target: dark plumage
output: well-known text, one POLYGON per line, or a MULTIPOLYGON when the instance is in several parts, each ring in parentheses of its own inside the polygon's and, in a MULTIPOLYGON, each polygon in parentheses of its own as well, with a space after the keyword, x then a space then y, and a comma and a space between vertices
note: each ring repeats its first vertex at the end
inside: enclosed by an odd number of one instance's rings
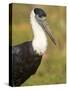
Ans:
POLYGON ((35 73, 37 69, 40 64, 42 56, 38 56, 40 55, 36 54, 36 51, 35 53, 32 46, 32 42, 30 41, 28 42, 26 42, 22 44, 15 46, 12 47, 12 77, 13 75, 12 80, 12 86, 18 86, 22 84, 23 82, 24 84, 24 81, 28 79, 31 75, 35 73))

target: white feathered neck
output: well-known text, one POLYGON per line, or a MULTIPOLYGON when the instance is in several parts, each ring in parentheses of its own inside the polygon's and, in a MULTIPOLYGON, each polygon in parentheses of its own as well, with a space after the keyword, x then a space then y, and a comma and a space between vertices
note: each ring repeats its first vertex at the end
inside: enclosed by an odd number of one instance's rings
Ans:
POLYGON ((37 54, 41 55, 46 51, 47 47, 47 39, 44 31, 40 25, 38 23, 35 18, 35 15, 33 11, 31 13, 30 19, 32 26, 32 28, 34 36, 32 43, 32 44, 34 51, 36 51, 37 54))

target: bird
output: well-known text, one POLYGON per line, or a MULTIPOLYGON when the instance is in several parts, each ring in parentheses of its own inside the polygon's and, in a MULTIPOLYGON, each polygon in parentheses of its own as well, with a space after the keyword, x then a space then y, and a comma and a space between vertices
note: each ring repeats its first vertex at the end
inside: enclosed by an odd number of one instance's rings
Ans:
POLYGON ((56 41, 54 36, 51 31, 48 25, 47 18, 47 13, 45 12, 46 11, 40 8, 33 8, 30 15, 30 24, 32 28, 33 35, 33 39, 29 41, 27 41, 21 44, 14 46, 12 46, 12 53, 11 51, 12 57, 12 65, 11 65, 12 67, 10 79, 11 86, 19 86, 25 82, 29 77, 30 79, 30 76, 34 75, 37 71, 37 70, 41 63, 42 57, 46 51, 48 44, 47 38, 46 34, 47 34, 55 45, 56 45, 56 41))

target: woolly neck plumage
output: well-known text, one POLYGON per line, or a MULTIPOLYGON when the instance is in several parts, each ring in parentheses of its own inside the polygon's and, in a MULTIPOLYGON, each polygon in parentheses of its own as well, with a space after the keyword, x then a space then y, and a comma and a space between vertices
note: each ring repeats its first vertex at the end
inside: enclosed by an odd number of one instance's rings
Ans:
POLYGON ((35 17, 35 15, 33 11, 31 13, 30 19, 31 23, 34 36, 33 39, 32 44, 34 51, 36 51, 37 54, 41 55, 46 51, 47 47, 47 39, 46 35, 44 31, 37 21, 35 17))

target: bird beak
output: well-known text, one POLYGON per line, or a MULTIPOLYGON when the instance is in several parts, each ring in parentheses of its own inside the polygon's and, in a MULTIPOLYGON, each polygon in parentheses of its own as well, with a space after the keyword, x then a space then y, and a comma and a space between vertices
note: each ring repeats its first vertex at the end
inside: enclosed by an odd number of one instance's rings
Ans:
POLYGON ((48 35, 54 44, 56 45, 56 41, 52 33, 51 32, 51 31, 45 18, 43 21, 42 19, 42 24, 41 25, 44 30, 48 35))

